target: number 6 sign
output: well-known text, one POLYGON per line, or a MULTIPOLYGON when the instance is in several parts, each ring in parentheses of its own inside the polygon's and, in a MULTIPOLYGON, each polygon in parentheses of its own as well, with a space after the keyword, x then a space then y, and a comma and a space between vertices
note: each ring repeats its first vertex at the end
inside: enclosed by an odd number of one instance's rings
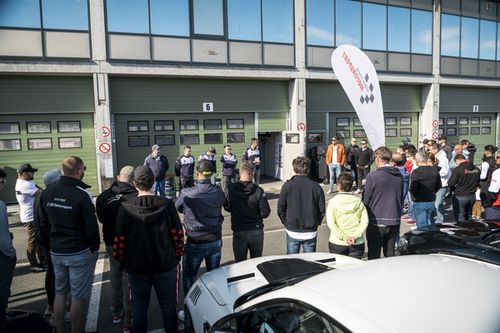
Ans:
POLYGON ((203 104, 202 102, 203 108, 203 112, 213 112, 213 103, 204 102, 203 104))

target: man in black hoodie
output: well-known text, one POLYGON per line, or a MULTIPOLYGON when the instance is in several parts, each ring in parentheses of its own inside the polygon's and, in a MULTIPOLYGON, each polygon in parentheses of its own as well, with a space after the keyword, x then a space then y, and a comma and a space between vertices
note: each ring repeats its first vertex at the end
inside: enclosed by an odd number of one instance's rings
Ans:
POLYGON ((287 254, 299 253, 301 245, 304 252, 316 252, 317 228, 321 223, 325 215, 325 195, 323 190, 319 184, 313 181, 308 178, 311 162, 309 158, 300 156, 294 159, 292 163, 295 175, 282 186, 278 202, 278 215, 286 228, 287 242, 287 254))
POLYGON ((264 236, 263 225, 263 219, 268 217, 271 210, 267 199, 264 190, 252 182, 253 179, 254 167, 252 163, 247 161, 242 163, 240 170, 240 180, 236 183, 229 184, 225 199, 224 208, 226 211, 231 212, 231 227, 233 231, 233 252, 235 257, 235 261, 239 262, 247 259, 247 253, 250 252, 250 258, 262 257, 264 236))
POLYGON ((133 332, 147 332, 147 315, 152 286, 154 286, 161 312, 165 332, 177 332, 178 324, 177 318, 178 272, 179 263, 184 247, 184 237, 181 223, 173 202, 169 199, 154 195, 153 188, 155 177, 150 168, 146 166, 137 166, 134 172, 134 184, 138 191, 138 196, 122 203, 117 215, 116 229, 113 248, 113 255, 125 268, 129 275, 130 286, 132 299, 133 332))
POLYGON ((376 149, 374 153, 374 158, 377 169, 369 174, 367 177, 363 194, 363 202, 368 210, 369 218, 369 224, 367 228, 366 234, 368 249, 368 260, 373 259, 380 258, 380 252, 383 247, 384 257, 394 256, 395 243, 401 221, 403 197, 403 178, 400 172, 396 167, 392 167, 390 163, 392 156, 392 151, 388 148, 383 146, 376 149))
POLYGON ((456 222, 464 222, 469 219, 472 212, 472 208, 475 201, 475 193, 479 185, 480 179, 480 172, 478 168, 474 166, 472 162, 468 161, 463 154, 458 154, 453 158, 457 166, 453 170, 450 178, 448 182, 448 185, 453 192, 453 209, 456 222))
POLYGON ((103 235, 110 266, 111 306, 112 320, 113 324, 117 324, 121 322, 123 316, 124 328, 131 326, 131 314, 129 304, 129 291, 127 275, 120 269, 120 263, 112 256, 114 238, 116 226, 116 220, 117 214, 122 202, 137 196, 137 191, 133 184, 133 176, 134 168, 131 166, 124 166, 120 171, 116 181, 106 190, 101 193, 97 198, 96 203, 96 210, 99 221, 103 224, 103 235))

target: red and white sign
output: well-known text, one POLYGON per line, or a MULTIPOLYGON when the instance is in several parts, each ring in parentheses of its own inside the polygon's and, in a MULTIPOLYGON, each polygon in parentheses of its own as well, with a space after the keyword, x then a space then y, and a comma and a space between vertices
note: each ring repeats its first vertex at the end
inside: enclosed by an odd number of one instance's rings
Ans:
POLYGON ((306 127, 306 124, 304 123, 299 123, 297 126, 297 130, 301 131, 305 131, 306 127))
POLYGON ((106 126, 102 126, 101 129, 102 133, 102 137, 105 138, 110 136, 111 132, 111 130, 106 126))
POLYGON ((438 120, 434 120, 432 124, 433 127, 438 127, 438 120))
POLYGON ((432 139, 436 140, 438 137, 438 133, 437 132, 433 132, 432 135, 432 139))
POLYGON ((111 145, 109 143, 105 142, 101 143, 99 147, 99 151, 102 153, 109 153, 111 150, 111 145))

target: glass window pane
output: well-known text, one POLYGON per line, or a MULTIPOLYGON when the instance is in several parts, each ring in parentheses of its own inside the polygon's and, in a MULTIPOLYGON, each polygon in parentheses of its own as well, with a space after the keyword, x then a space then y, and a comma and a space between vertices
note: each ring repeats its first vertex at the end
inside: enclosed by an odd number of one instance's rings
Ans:
POLYGON ((155 141, 158 145, 163 146, 171 145, 175 145, 175 135, 159 135, 155 136, 155 141))
POLYGON ((495 59, 496 41, 496 22, 492 21, 482 20, 480 22, 480 52, 479 57, 482 59, 488 59, 493 60, 495 59))
POLYGON ((460 17, 456 16, 443 14, 441 18, 442 22, 441 41, 441 52, 443 56, 452 56, 459 57, 460 32, 460 17))
POLYGON ((397 125, 397 117, 386 117, 385 120, 385 125, 397 125))
POLYGON ((416 10, 412 10, 412 25, 411 48, 411 53, 432 54, 432 12, 416 10))
POLYGON ((62 122, 57 122, 58 128, 58 132, 81 132, 81 126, 80 121, 60 121, 62 122))
POLYGON ((179 123, 180 126, 180 130, 198 130, 198 120, 180 120, 179 123))
POLYGON ((172 131, 175 129, 174 126, 174 121, 172 120, 155 120, 154 123, 154 127, 155 131, 172 131))
POLYGON ((199 135, 197 134, 186 134, 184 135, 180 135, 180 140, 182 145, 190 145, 199 144, 199 135))
POLYGON ((219 119, 208 119, 204 120, 204 129, 207 130, 218 130, 222 129, 222 121, 219 119))
POLYGON ((406 52, 410 52, 410 9, 389 6, 388 11, 388 51, 406 52))
POLYGON ((18 0, 0 0, 0 26, 9 27, 41 28, 40 19, 40 13, 39 0, 26 0, 22 1, 18 0))
POLYGON ((334 11, 333 0, 306 0, 306 4, 307 38, 307 45, 334 46, 334 11))
POLYGON ((336 5, 336 45, 338 46, 342 44, 351 44, 358 47, 361 47, 361 4, 358 2, 347 0, 337 0, 336 5))
POLYGON ((149 131, 148 121, 128 121, 128 131, 131 132, 144 132, 149 131))
POLYGON ((0 134, 19 134, 20 132, 20 128, 19 123, 0 123, 0 134))
POLYGON ((150 146, 149 141, 149 136, 147 135, 143 135, 145 136, 130 136, 128 137, 129 147, 148 147, 150 146))
POLYGON ((0 151, 19 150, 21 150, 21 140, 19 139, 0 139, 0 151))
POLYGON ((80 137, 61 137, 58 139, 59 143, 59 148, 62 149, 81 148, 82 148, 82 138, 80 137))
POLYGON ((344 127, 349 126, 349 124, 350 118, 337 118, 336 121, 336 126, 340 127, 344 127))
POLYGON ((470 132, 471 135, 479 135, 480 133, 480 127, 471 127, 470 132))
POLYGON ((363 49, 380 50, 387 50, 386 39, 386 6, 382 5, 373 4, 367 3, 363 3, 363 49))
POLYGON ((188 0, 150 0, 151 29, 151 33, 154 34, 176 36, 189 36, 189 11, 188 0))
POLYGON ((44 28, 55 29, 80 30, 88 30, 88 7, 87 0, 42 0, 42 4, 43 24, 44 28))
POLYGON ((323 133, 308 133, 307 136, 307 142, 310 143, 322 143, 324 139, 323 140, 324 136, 323 133))
POLYGON ((52 149, 52 139, 50 138, 32 138, 28 139, 28 149, 31 150, 35 150, 52 149))
POLYGON ((204 134, 204 143, 207 144, 218 144, 222 143, 223 139, 222 138, 222 133, 212 133, 210 134, 204 134))
POLYGON ((366 134, 364 130, 360 129, 357 129, 353 130, 353 136, 356 138, 366 138, 366 134))
POLYGON ((344 141, 349 139, 350 137, 350 130, 337 130, 336 133, 337 138, 344 140, 344 141))
POLYGON ((385 131, 385 136, 388 137, 396 137, 397 135, 397 129, 395 128, 386 128, 385 131))
POLYGON ((227 129, 243 129, 244 127, 244 120, 242 119, 227 119, 227 129))
POLYGON ((113 32, 146 33, 149 33, 148 10, 148 0, 106 0, 107 8, 107 19, 108 31, 113 32))
POLYGON ((401 128, 400 131, 400 136, 405 137, 411 137, 412 135, 412 129, 410 128, 401 128))
POLYGON ((476 58, 478 57, 478 44, 479 24, 479 20, 477 19, 462 17, 461 43, 461 57, 476 58))
POLYGON ((227 133, 227 142, 230 143, 241 143, 245 142, 245 133, 243 132, 237 132, 233 133, 227 133))
POLYGON ((229 39, 260 41, 261 39, 261 15, 260 0, 228 0, 227 4, 228 8, 228 33, 229 39))
POLYGON ((482 134, 491 134, 491 127, 482 127, 482 134))
POLYGON ((400 125, 411 125, 412 121, 412 118, 410 117, 400 117, 400 125))
POLYGON ((223 0, 193 0, 193 14, 194 20, 193 25, 195 34, 214 35, 223 36, 224 34, 223 0))
POLYGON ((278 1, 274 0, 262 0, 263 9, 262 7, 263 23, 263 40, 267 42, 289 43, 293 43, 294 36, 293 29, 293 0, 282 0, 278 1))
POLYGON ((27 133, 31 134, 36 133, 51 133, 51 126, 50 122, 27 122, 26 125, 27 129, 27 133))

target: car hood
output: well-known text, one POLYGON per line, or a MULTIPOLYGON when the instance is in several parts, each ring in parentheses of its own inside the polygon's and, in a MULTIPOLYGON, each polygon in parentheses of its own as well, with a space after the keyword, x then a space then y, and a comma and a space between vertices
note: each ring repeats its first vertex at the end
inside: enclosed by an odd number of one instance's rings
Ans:
POLYGON ((327 253, 317 253, 305 253, 294 255, 282 255, 261 257, 248 260, 238 263, 221 267, 217 269, 206 273, 200 277, 200 282, 203 283, 214 299, 220 306, 228 306, 232 307, 237 299, 241 296, 260 287, 270 283, 257 267, 259 264, 273 260, 296 258, 321 263, 327 266, 334 268, 360 262, 359 260, 349 257, 327 253))

